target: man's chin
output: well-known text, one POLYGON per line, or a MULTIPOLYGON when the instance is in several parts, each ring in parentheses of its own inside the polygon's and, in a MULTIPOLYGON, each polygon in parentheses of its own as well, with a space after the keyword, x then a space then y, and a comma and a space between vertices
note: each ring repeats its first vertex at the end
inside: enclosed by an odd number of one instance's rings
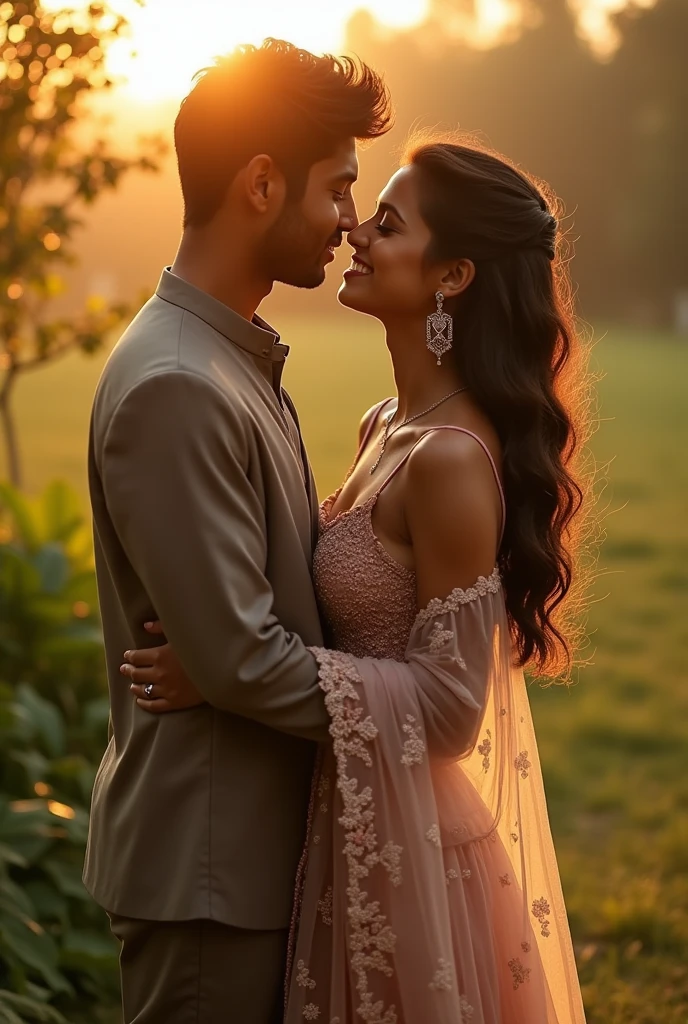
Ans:
POLYGON ((297 274, 292 271, 279 278, 280 282, 293 287, 311 290, 320 287, 324 282, 326 278, 325 267, 317 267, 308 272, 297 274))

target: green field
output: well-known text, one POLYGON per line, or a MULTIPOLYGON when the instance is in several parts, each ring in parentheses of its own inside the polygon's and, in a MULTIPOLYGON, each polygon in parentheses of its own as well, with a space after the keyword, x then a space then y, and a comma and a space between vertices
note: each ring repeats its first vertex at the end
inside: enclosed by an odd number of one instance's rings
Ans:
MULTIPOLYGON (((531 689, 553 822, 590 1024, 686 1024, 688 1020, 688 513, 688 412, 686 398, 688 343, 667 337, 611 331, 595 348, 594 365, 606 375, 599 385, 600 428, 592 445, 599 464, 609 463, 609 482, 603 497, 606 534, 590 622, 592 663, 579 673, 573 689, 531 689)), ((336 321, 286 322, 283 336, 292 346, 286 382, 297 402, 322 494, 334 488, 351 460, 356 426, 363 410, 392 389, 389 367, 380 332, 372 324, 343 316, 336 321)), ((89 403, 101 364, 74 357, 23 382, 17 405, 28 489, 35 491, 53 477, 65 477, 85 491, 84 465, 89 403)))

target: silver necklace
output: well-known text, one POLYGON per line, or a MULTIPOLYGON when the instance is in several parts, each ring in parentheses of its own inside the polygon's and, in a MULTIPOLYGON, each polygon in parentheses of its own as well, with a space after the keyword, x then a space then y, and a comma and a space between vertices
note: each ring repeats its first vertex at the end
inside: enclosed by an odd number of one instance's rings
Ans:
POLYGON ((414 421, 429 413, 451 398, 469 389, 465 386, 457 389, 444 397, 426 409, 419 413, 407 418, 390 432, 391 424, 394 418, 394 414, 385 420, 384 432, 380 442, 380 452, 375 462, 370 469, 371 474, 377 469, 384 455, 388 440, 400 429, 414 421))

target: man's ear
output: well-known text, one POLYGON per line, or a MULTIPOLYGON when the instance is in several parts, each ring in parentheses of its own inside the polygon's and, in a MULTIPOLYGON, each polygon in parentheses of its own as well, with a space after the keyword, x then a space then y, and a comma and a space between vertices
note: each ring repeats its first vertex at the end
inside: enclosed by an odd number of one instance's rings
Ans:
POLYGON ((475 276, 475 265, 470 259, 461 259, 445 267, 438 289, 443 293, 445 299, 451 299, 463 293, 473 281, 475 276))
POLYGON ((249 203, 257 213, 266 214, 282 208, 286 194, 286 183, 283 173, 279 170, 270 156, 262 154, 253 157, 244 170, 243 177, 244 194, 249 203))

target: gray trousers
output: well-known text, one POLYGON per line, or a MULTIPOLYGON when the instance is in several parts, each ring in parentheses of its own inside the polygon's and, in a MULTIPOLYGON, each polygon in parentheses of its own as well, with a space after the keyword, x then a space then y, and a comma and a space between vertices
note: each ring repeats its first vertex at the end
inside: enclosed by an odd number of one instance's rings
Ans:
POLYGON ((234 928, 208 920, 181 922, 151 922, 110 915, 112 932, 121 942, 120 961, 124 1024, 280 1024, 283 1018, 283 987, 288 933, 284 931, 251 931, 234 928))

